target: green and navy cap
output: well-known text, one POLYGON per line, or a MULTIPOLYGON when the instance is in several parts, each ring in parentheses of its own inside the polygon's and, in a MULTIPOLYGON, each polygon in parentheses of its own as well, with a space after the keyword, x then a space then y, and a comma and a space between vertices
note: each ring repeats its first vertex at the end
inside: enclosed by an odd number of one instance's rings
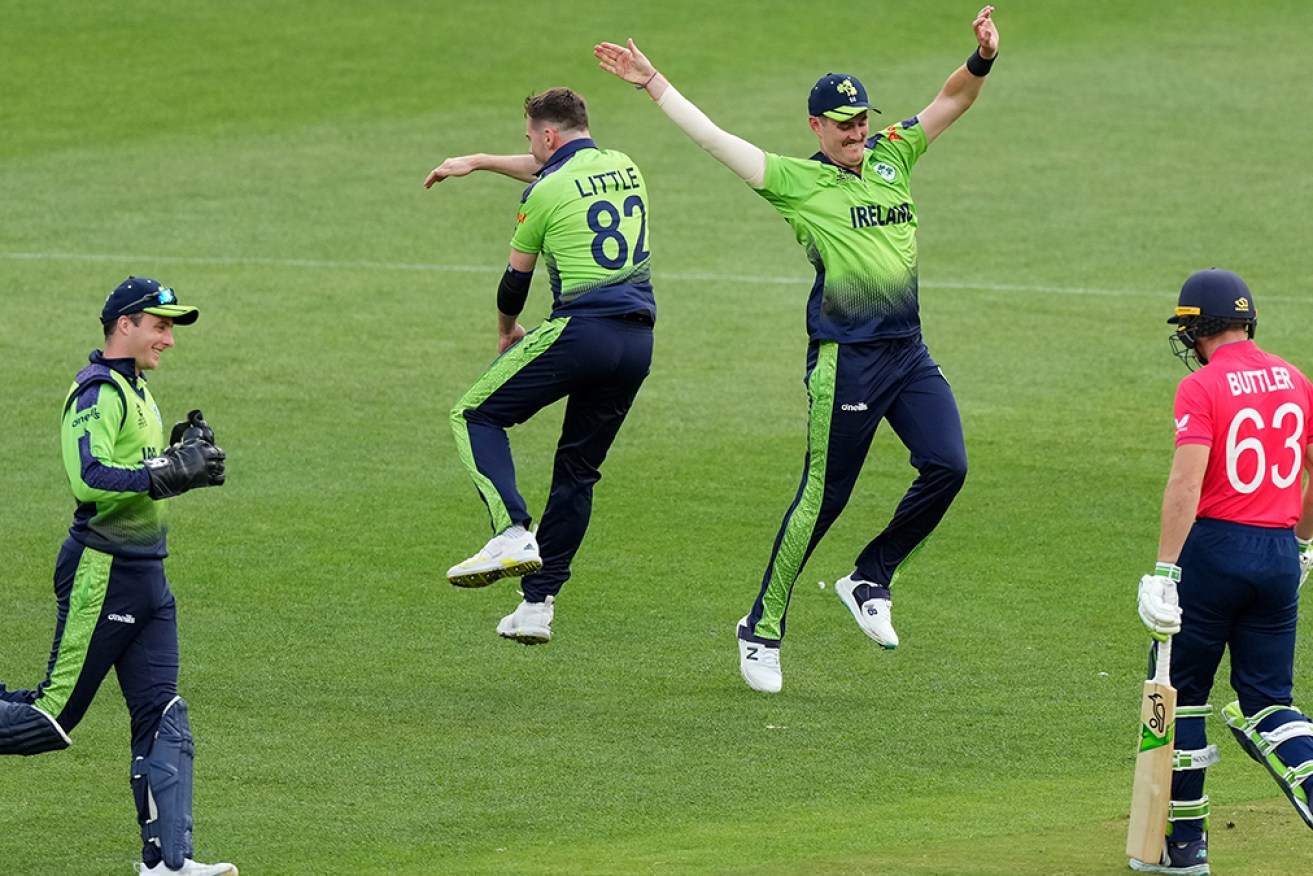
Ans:
POLYGON ((808 102, 808 112, 810 116, 824 116, 836 121, 845 122, 865 111, 881 112, 869 103, 866 90, 856 77, 848 74, 834 73, 826 73, 811 90, 808 102))
POLYGON ((122 316, 143 312, 172 319, 175 324, 187 325, 195 322, 199 314, 198 307, 179 304, 175 291, 150 278, 130 276, 117 287, 106 299, 101 317, 102 323, 108 323, 122 316))

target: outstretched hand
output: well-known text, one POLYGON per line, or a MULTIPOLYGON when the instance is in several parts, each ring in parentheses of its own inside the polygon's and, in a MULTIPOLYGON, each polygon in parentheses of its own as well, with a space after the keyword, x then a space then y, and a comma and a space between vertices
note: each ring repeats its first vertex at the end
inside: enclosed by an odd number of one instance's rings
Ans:
POLYGON ((428 189, 434 184, 450 177, 456 177, 468 175, 476 169, 469 156, 460 156, 447 159, 429 173, 424 183, 424 187, 428 189))
POLYGON ((999 37, 997 29, 991 17, 995 7, 988 6, 983 7, 973 22, 973 27, 979 46, 980 56, 987 60, 992 58, 997 54, 999 43, 999 37))
POLYGON ((637 47, 631 37, 627 42, 627 47, 605 42, 594 46, 594 55, 599 61, 599 67, 633 85, 643 85, 654 75, 655 68, 637 47))

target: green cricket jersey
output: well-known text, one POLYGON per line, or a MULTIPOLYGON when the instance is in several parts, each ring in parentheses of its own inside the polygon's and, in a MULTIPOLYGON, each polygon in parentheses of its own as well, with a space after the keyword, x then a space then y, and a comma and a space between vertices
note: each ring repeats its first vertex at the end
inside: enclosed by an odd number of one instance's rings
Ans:
POLYGON ((868 140, 861 176, 835 165, 819 152, 807 160, 768 154, 764 184, 758 191, 789 223, 817 273, 807 309, 807 327, 811 339, 850 342, 911 336, 920 331, 917 276, 916 215, 910 192, 910 170, 927 148, 927 138, 916 117, 889 127, 868 140))
POLYGON ((634 162, 622 152, 599 149, 590 138, 569 141, 552 155, 523 195, 511 246, 522 252, 541 255, 547 266, 554 301, 553 316, 585 315, 605 317, 644 311, 655 319, 655 304, 650 281, 647 192, 642 176, 634 162))
POLYGON ((116 556, 166 557, 166 503, 149 498, 150 479, 143 460, 160 454, 166 442, 161 417, 144 378, 135 374, 135 363, 130 359, 106 359, 97 351, 91 355, 91 364, 78 373, 65 399, 61 437, 64 465, 77 506, 69 535, 87 546, 116 556))

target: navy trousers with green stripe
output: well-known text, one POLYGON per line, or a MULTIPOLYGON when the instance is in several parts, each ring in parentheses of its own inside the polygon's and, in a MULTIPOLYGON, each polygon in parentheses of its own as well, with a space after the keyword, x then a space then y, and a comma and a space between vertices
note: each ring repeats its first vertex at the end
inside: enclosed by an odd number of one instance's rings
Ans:
POLYGON ((550 492, 537 534, 543 569, 520 580, 526 601, 539 602, 557 593, 570 575, 570 564, 585 535, 591 514, 593 487, 600 478, 600 468, 649 370, 653 346, 651 323, 620 317, 573 317, 549 319, 498 358, 452 409, 451 418, 459 453, 489 510, 494 533, 514 524, 529 527, 531 518, 516 485, 514 464, 506 430, 533 417, 541 409, 565 397, 567 401, 554 462, 550 492))
MULTIPOLYGON (((4 700, 29 703, 46 711, 69 733, 81 721, 109 671, 114 668, 130 713, 133 758, 148 756, 164 709, 176 697, 179 662, 175 600, 165 579, 162 559, 114 557, 67 538, 56 562, 54 587, 57 603, 56 627, 46 678, 34 691, 1 691, 4 700)), ((153 816, 143 793, 138 793, 137 806, 140 824, 153 816)), ((160 851, 153 846, 143 847, 143 860, 149 865, 160 859, 160 851)))
POLYGON ((846 344, 816 340, 809 345, 806 383, 810 399, 808 445, 802 482, 777 535, 758 596, 749 615, 746 635, 772 642, 784 637, 787 610, 794 583, 810 555, 849 501, 880 421, 885 419, 910 452, 910 463, 919 473, 884 529, 861 550, 854 563, 858 575, 876 588, 888 588, 899 565, 915 550, 939 523, 965 480, 967 465, 962 425, 950 387, 919 337, 846 344))
POLYGON ((87 548, 71 538, 65 541, 56 564, 54 585, 58 605, 55 634, 46 679, 39 685, 33 704, 50 713, 68 733, 79 723, 109 671, 114 668, 131 716, 134 754, 145 754, 164 708, 176 696, 179 661, 175 601, 166 581, 161 559, 115 557, 87 548))

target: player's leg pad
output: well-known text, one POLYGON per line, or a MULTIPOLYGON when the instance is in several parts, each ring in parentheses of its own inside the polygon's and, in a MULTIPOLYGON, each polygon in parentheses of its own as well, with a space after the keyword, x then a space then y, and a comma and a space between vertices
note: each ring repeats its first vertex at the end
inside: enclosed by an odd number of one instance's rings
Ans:
POLYGON ((1313 829, 1313 812, 1304 783, 1313 775, 1313 758, 1304 757, 1309 751, 1309 737, 1313 737, 1313 725, 1308 717, 1292 707, 1276 705, 1265 708, 1251 716, 1244 716, 1237 700, 1223 708, 1223 716, 1236 739, 1249 756, 1265 767, 1273 777, 1305 823, 1313 829))
POLYGON ((187 714, 187 703, 180 697, 175 697, 164 710, 149 753, 134 760, 132 772, 132 784, 145 783, 145 794, 148 805, 148 817, 142 825, 143 842, 157 846, 167 867, 179 870, 192 855, 192 806, 194 743, 187 714))
POLYGON ((32 755, 68 748, 72 740, 54 718, 39 708, 24 703, 0 702, 0 755, 32 755))

